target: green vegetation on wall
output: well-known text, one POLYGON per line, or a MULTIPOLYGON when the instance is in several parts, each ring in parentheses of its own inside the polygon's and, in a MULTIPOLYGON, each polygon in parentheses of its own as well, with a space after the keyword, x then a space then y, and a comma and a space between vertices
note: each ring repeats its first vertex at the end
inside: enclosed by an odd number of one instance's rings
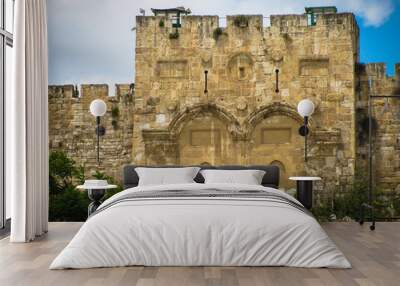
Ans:
POLYGON ((114 129, 117 129, 118 127, 118 123, 120 112, 118 106, 114 105, 116 106, 113 106, 111 111, 112 121, 112 125, 114 129))
POLYGON ((178 39, 179 37, 179 33, 177 29, 175 31, 169 34, 169 38, 172 39, 178 39))
POLYGON ((222 28, 218 27, 219 28, 214 29, 213 33, 213 37, 215 41, 219 41, 218 40, 222 35, 226 35, 226 34, 222 28))
POLYGON ((248 17, 247 17, 244 15, 238 15, 234 17, 233 22, 236 27, 243 28, 248 27, 248 17))

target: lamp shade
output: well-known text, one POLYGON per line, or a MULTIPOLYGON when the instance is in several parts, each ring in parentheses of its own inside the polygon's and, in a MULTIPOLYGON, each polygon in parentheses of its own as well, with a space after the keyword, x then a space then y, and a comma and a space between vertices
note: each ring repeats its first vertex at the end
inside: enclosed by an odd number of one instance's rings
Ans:
POLYGON ((106 113, 107 109, 106 103, 102 100, 100 99, 96 99, 92 101, 90 105, 90 111, 92 115, 97 117, 102 116, 106 113))
POLYGON ((303 117, 308 117, 312 115, 314 111, 314 105, 312 101, 308 99, 305 99, 300 101, 297 107, 298 113, 303 117))

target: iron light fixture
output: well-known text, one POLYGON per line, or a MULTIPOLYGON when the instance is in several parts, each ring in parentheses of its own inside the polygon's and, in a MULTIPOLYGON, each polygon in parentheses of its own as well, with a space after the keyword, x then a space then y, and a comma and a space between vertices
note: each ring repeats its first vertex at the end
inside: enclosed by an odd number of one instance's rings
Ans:
POLYGON ((100 118, 105 114, 107 110, 107 106, 105 102, 100 99, 96 99, 91 102, 90 107, 90 111, 92 115, 96 117, 96 125, 95 132, 97 136, 97 162, 99 165, 100 161, 99 150, 99 146, 100 136, 106 135, 105 134, 105 128, 100 124, 101 122, 100 118))
POLYGON ((204 94, 208 95, 208 70, 206 70, 204 71, 205 79, 205 83, 204 94))
POLYGON ((304 99, 299 102, 297 108, 299 115, 303 117, 304 119, 304 125, 299 128, 299 134, 305 138, 305 142, 304 153, 305 162, 307 162, 307 137, 309 133, 308 122, 309 118, 314 112, 315 107, 312 101, 308 99, 304 99))

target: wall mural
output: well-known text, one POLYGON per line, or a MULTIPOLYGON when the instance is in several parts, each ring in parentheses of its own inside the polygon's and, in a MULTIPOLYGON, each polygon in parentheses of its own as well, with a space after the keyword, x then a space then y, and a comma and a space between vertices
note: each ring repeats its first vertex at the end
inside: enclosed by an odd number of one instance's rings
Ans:
MULTIPOLYGON (((245 16, 246 25, 237 25, 236 16, 227 16, 227 27, 220 29, 218 16, 182 16, 180 28, 172 27, 171 19, 160 16, 136 16, 135 70, 134 89, 128 84, 116 85, 115 97, 108 97, 109 87, 105 85, 82 85, 78 97, 73 86, 49 86, 50 132, 50 147, 54 150, 64 150, 77 162, 89 170, 98 168, 119 179, 122 164, 133 163, 150 165, 161 164, 212 164, 272 164, 280 166, 282 187, 287 189, 294 187, 287 177, 306 174, 325 177, 315 188, 321 192, 352 182, 357 166, 364 167, 360 160, 365 154, 365 149, 356 139, 357 117, 364 112, 368 75, 373 77, 374 87, 389 93, 395 91, 397 84, 395 78, 386 78, 384 67, 358 64, 359 33, 353 14, 332 14, 327 21, 309 28, 305 15, 291 15, 271 16, 271 25, 264 28, 262 16, 245 16), (106 130, 100 149, 102 164, 98 167, 96 163, 92 119, 87 111, 90 101, 96 98, 107 100, 108 112, 104 119, 106 130), (308 163, 304 163, 304 141, 297 131, 303 121, 296 111, 297 102, 307 97, 315 103, 317 109, 310 122, 310 146, 308 163), (208 94, 204 93, 204 70, 208 70, 208 94), (276 91, 276 70, 279 70, 279 92, 276 91)), ((381 175, 386 187, 395 188, 400 180, 399 168, 388 163, 381 175)), ((391 153, 395 162, 400 162, 398 156, 391 153)), ((381 140, 378 144, 384 147, 387 141, 381 140)), ((390 137, 389 130, 380 130, 390 137)), ((376 163, 384 164, 381 158, 376 163)))

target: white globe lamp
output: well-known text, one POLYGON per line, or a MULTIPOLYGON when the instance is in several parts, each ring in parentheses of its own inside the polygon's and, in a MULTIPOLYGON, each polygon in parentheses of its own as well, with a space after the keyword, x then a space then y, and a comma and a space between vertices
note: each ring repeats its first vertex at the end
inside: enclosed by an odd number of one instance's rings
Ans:
POLYGON ((304 99, 299 102, 297 108, 299 115, 303 117, 303 118, 308 117, 310 117, 314 112, 315 107, 312 101, 308 99, 304 99))
POLYGON ((102 100, 100 99, 96 99, 92 101, 90 105, 90 111, 92 115, 96 117, 100 117, 104 115, 106 113, 107 109, 106 103, 102 100))

